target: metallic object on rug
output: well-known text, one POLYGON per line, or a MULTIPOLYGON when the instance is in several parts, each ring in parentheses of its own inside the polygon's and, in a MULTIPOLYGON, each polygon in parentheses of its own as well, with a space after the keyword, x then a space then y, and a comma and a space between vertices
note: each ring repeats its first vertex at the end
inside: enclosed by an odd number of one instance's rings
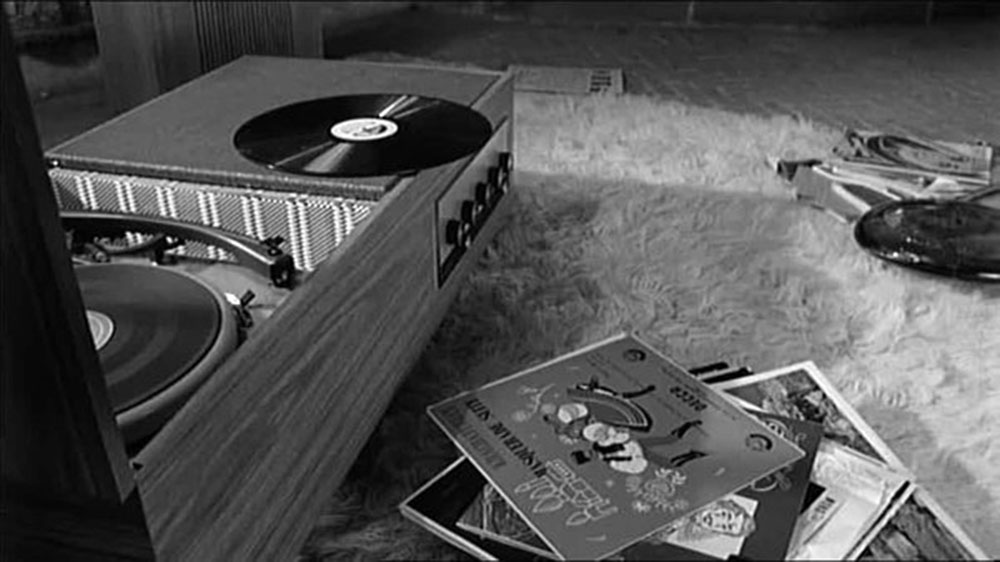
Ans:
POLYGON ((897 264, 931 273, 972 280, 1000 282, 1000 210, 978 204, 958 201, 932 201, 910 200, 887 203, 874 208, 859 219, 855 226, 855 238, 860 246, 877 257, 897 264))

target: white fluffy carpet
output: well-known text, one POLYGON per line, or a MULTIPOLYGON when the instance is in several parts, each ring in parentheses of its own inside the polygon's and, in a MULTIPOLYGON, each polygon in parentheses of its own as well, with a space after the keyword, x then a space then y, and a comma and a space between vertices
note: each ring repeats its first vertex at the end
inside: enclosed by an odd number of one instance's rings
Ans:
POLYGON ((572 97, 519 93, 516 102, 517 206, 463 288, 433 342, 396 397, 389 411, 303 550, 303 559, 398 558, 459 558, 463 555, 399 516, 395 505, 455 457, 454 449, 424 415, 427 404, 627 328, 638 330, 684 365, 695 366, 720 359, 752 365, 757 371, 813 359, 933 494, 989 555, 1000 554, 1000 370, 1000 286, 974 285, 900 270, 869 257, 854 245, 849 227, 822 213, 793 202, 785 186, 765 164, 765 156, 806 157, 826 154, 839 132, 787 117, 752 117, 637 97, 572 97))

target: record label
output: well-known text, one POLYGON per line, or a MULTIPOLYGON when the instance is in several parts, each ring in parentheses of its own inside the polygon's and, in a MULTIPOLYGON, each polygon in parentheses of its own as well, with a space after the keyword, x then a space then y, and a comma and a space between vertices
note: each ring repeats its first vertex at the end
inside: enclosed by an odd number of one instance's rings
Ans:
POLYGON ((103 313, 91 310, 85 310, 95 349, 99 351, 105 347, 114 333, 114 322, 110 317, 103 313))
POLYGON ((344 141, 355 141, 359 142, 379 140, 394 135, 398 130, 398 126, 391 121, 379 118, 357 118, 340 122, 331 127, 330 133, 334 137, 344 141))

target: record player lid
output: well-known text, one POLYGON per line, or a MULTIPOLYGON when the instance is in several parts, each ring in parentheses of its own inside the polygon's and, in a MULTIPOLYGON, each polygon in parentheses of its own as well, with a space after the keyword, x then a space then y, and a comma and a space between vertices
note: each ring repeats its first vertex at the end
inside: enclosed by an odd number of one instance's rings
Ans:
POLYGON ((471 107, 504 74, 489 71, 413 65, 280 57, 245 56, 183 85, 49 150, 46 155, 50 162, 60 167, 242 187, 265 187, 277 190, 376 199, 391 187, 397 178, 388 176, 364 178, 328 178, 296 175, 269 170, 243 157, 233 146, 232 136, 248 119, 288 104, 325 97, 370 93, 401 93, 437 98, 471 107))

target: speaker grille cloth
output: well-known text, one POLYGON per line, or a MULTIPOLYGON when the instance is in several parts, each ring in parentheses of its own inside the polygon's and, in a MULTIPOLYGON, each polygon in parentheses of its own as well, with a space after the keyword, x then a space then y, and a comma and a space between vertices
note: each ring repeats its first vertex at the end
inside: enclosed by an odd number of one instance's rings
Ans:
MULTIPOLYGON (((258 239, 279 236, 285 239, 283 248, 293 256, 297 269, 313 271, 373 209, 377 202, 352 199, 244 189, 152 178, 53 168, 49 172, 60 208, 66 210, 87 210, 172 218, 180 221, 205 225, 258 239)), ((177 253, 212 259, 229 260, 233 258, 220 249, 197 244, 188 244, 177 253)))

